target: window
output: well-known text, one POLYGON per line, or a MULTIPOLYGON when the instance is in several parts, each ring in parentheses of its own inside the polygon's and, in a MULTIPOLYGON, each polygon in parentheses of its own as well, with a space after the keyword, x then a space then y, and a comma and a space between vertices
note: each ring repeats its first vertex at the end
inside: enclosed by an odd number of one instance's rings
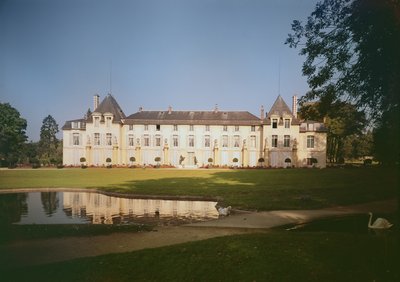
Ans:
POLYGON ((79 133, 73 133, 73 145, 79 145, 79 133))
POLYGON ((188 141, 188 146, 190 147, 194 147, 194 136, 192 135, 190 135, 188 141))
POLYGON ((74 129, 78 129, 79 128, 79 124, 81 123, 77 122, 72 122, 72 128, 74 129))
POLYGON ((100 133, 94 133, 94 145, 100 145, 100 133))
POLYGON ((206 132, 210 131, 210 126, 209 125, 205 125, 205 131, 208 131, 206 132))
POLYGON ((100 117, 94 117, 94 125, 95 127, 99 127, 100 119, 100 117))
POLYGON ((307 148, 314 148, 314 136, 307 136, 307 148))
POLYGON ((156 127, 156 131, 160 131, 160 126, 161 128, 160 124, 157 124, 156 127))
POLYGON ((252 125, 251 127, 251 131, 254 132, 255 132, 255 125, 252 125))
POLYGON ((314 124, 310 123, 309 125, 308 123, 308 130, 310 131, 314 131, 314 124))
POLYGON ((106 126, 109 127, 111 126, 111 122, 112 118, 110 117, 106 117, 106 126))
POLYGON ((150 137, 148 135, 144 135, 144 140, 143 138, 144 143, 143 146, 148 147, 150 146, 150 137))
POLYGON ((235 129, 236 132, 239 131, 239 126, 237 125, 236 124, 235 129))
POLYGON ((144 125, 144 130, 147 131, 148 131, 148 125, 144 125))
POLYGON ((272 122, 272 128, 275 128, 276 129, 278 125, 278 119, 273 119, 272 122))
POLYGON ((173 147, 178 147, 179 143, 178 142, 178 137, 179 136, 175 135, 173 137, 173 147))
POLYGON ((158 147, 161 146, 161 136, 157 135, 156 134, 155 141, 156 144, 154 145, 158 147))
POLYGON ((272 135, 272 145, 270 146, 275 147, 277 147, 278 143, 278 136, 276 135, 272 135))
POLYGON ((106 144, 107 146, 111 146, 112 144, 112 134, 111 133, 107 133, 106 136, 106 144))
POLYGON ((132 147, 133 145, 134 147, 134 138, 133 134, 129 134, 128 137, 128 145, 132 147))
POLYGON ((133 125, 129 125, 129 130, 132 131, 133 129, 133 125))
POLYGON ((206 135, 204 139, 204 147, 210 147, 210 136, 208 135, 206 135))
POLYGON ((227 135, 223 135, 222 138, 222 147, 228 147, 228 136, 227 135))
POLYGON ((284 135, 284 147, 290 147, 290 135, 284 135))
POLYGON ((239 135, 235 135, 234 138, 234 147, 238 148, 240 145, 240 136, 239 135))
POLYGON ((256 136, 252 135, 251 137, 250 135, 250 147, 255 148, 256 146, 256 136))
POLYGON ((285 119, 284 122, 284 127, 286 128, 290 128, 290 119, 285 119))
POLYGON ((174 124, 176 125, 173 125, 173 131, 177 131, 178 129, 178 125, 174 124))
POLYGON ((223 127, 223 131, 226 131, 224 132, 228 131, 228 128, 225 124, 223 127))
POLYGON ((189 126, 189 131, 194 131, 194 126, 192 125, 189 126))

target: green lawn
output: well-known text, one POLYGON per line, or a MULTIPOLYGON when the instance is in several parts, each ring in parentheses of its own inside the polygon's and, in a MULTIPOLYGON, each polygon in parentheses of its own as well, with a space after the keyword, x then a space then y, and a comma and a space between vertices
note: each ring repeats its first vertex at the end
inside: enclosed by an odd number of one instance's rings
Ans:
POLYGON ((398 184, 398 176, 396 168, 322 169, 281 169, 259 170, 191 170, 165 169, 92 169, 74 169, 0 170, 0 189, 11 188, 90 188, 108 191, 146 195, 221 197, 226 204, 238 208, 254 210, 295 209, 316 208, 357 203, 386 199, 396 196, 398 184))
POLYGON ((399 274, 397 266, 399 259, 398 247, 393 235, 381 236, 366 233, 360 234, 325 232, 300 232, 272 231, 265 233, 224 237, 166 247, 119 254, 113 254, 91 258, 85 258, 59 263, 27 268, 22 270, 2 271, 2 277, 8 281, 166 281, 399 281, 399 274))

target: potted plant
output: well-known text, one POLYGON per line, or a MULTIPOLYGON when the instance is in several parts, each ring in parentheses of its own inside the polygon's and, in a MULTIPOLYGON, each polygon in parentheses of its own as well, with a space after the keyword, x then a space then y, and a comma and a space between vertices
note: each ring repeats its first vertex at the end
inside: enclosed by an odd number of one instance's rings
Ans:
POLYGON ((80 160, 81 164, 81 168, 83 169, 87 168, 87 166, 85 162, 86 162, 86 158, 85 157, 81 157, 80 160))
POLYGON ((131 167, 132 167, 134 162, 136 161, 135 157, 131 156, 133 157, 129 157, 131 158, 129 159, 131 163, 131 167))
POLYGON ((264 165, 265 159, 261 157, 261 158, 258 159, 258 162, 261 163, 262 168, 264 165))
POLYGON ((209 158, 208 158, 207 162, 208 160, 208 166, 212 166, 213 160, 211 157, 209 158))
POLYGON ((154 161, 157 162, 157 167, 161 166, 160 165, 160 163, 158 163, 162 160, 161 159, 160 157, 155 157, 154 161))
POLYGON ((112 161, 111 158, 106 158, 107 168, 112 168, 111 161, 112 161))

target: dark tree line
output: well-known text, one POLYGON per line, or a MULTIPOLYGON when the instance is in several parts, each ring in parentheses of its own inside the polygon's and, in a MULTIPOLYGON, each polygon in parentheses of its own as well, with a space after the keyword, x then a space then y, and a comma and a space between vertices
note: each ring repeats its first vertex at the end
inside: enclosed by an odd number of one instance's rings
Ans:
POLYGON ((293 33, 288 36, 286 43, 293 48, 300 48, 300 54, 306 57, 302 70, 306 77, 311 90, 304 96, 303 101, 313 101, 318 100, 322 108, 334 107, 336 103, 345 102, 366 113, 366 117, 374 127, 373 132, 374 152, 376 157, 381 161, 389 164, 398 163, 400 143, 399 132, 400 108, 400 7, 399 0, 324 0, 317 4, 315 9, 304 24, 297 20, 293 21, 292 28, 293 33))
POLYGON ((40 142, 27 142, 26 129, 27 125, 27 121, 21 117, 19 112, 8 103, 0 103, 0 165, 3 166, 14 167, 18 164, 32 165, 38 167, 42 165, 54 165, 62 163, 62 142, 56 138, 56 134, 59 132, 58 125, 53 117, 49 115, 43 120, 40 135, 40 142))

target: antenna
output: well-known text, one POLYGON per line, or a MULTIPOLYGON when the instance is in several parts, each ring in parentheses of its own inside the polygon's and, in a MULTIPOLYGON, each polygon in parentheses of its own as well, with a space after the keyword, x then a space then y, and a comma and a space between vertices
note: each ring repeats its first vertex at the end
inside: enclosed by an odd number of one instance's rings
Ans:
POLYGON ((279 55, 278 68, 278 95, 280 95, 280 66, 281 68, 280 63, 280 57, 279 55))
POLYGON ((112 94, 112 60, 110 60, 110 75, 109 80, 110 86, 109 93, 112 94))

